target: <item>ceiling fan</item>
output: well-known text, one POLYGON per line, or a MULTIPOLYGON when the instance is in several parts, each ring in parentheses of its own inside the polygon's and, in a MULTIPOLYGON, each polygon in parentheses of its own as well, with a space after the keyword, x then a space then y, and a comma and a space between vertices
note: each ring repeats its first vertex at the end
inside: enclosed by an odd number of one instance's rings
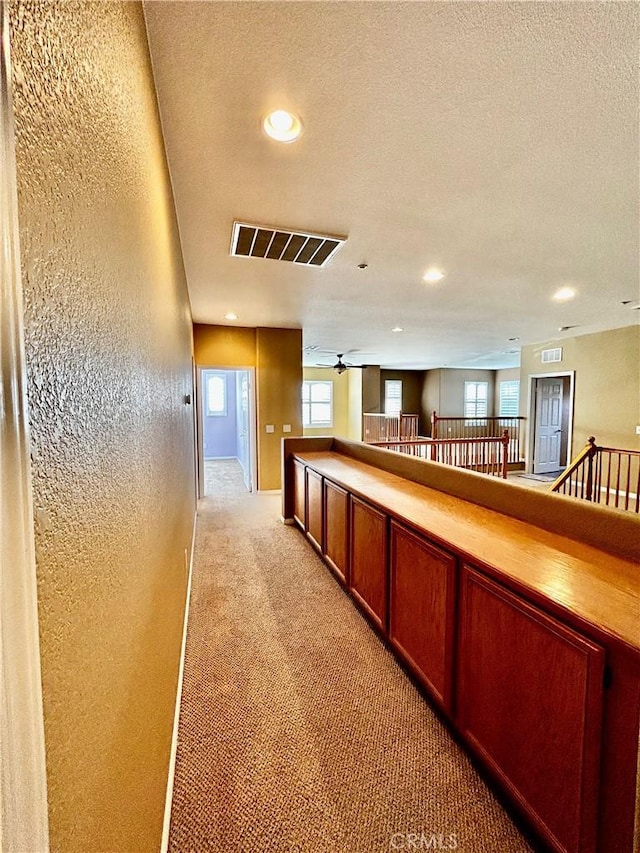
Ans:
MULTIPOLYGON (((344 362, 343 359, 344 353, 340 354, 337 354, 337 361, 332 367, 339 375, 352 368, 359 369, 366 369, 367 365, 356 365, 348 362, 344 362)), ((326 365, 317 365, 322 367, 326 367, 326 365)))

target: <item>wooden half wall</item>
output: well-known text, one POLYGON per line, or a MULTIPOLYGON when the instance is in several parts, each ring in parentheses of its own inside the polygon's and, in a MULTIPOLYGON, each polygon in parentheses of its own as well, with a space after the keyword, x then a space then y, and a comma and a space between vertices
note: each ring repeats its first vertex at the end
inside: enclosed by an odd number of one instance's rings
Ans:
MULTIPOLYGON (((481 474, 397 453, 361 443, 329 438, 302 438, 283 441, 283 482, 289 483, 292 476, 290 469, 292 454, 328 450, 345 455, 385 471, 490 509, 549 531, 626 558, 640 560, 640 520, 635 514, 600 506, 560 495, 541 492, 481 474)), ((284 488, 283 493, 283 519, 293 519, 292 489, 284 488)))

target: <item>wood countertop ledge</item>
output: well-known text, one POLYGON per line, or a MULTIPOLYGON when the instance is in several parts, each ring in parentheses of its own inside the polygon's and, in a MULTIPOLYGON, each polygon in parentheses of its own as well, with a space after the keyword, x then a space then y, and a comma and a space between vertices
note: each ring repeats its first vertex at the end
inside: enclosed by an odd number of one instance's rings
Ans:
POLYGON ((295 457, 329 479, 427 536, 438 544, 460 554, 478 566, 514 582, 520 587, 533 593, 534 598, 549 601, 581 620, 617 638, 636 651, 640 650, 640 568, 635 561, 616 556, 588 545, 410 480, 332 451, 311 452, 295 452, 295 457))

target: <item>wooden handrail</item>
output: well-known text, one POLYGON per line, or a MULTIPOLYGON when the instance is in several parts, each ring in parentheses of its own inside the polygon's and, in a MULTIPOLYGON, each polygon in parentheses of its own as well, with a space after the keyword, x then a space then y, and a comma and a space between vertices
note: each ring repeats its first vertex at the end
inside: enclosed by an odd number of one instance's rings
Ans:
MULTIPOLYGON (((595 436, 590 436, 584 448, 579 453, 566 470, 560 474, 549 488, 549 492, 558 492, 561 488, 571 477, 583 463, 588 458, 592 459, 597 451, 595 444, 595 436)), ((587 500, 591 500, 592 486, 592 476, 591 479, 591 487, 589 490, 587 500)))
POLYGON ((637 513, 640 513, 640 451, 596 446, 595 436, 590 436, 586 445, 567 468, 552 484, 548 491, 559 493, 637 513))
POLYGON ((434 410, 431 416, 431 438, 436 439, 442 438, 455 439, 501 437, 506 428, 509 434, 508 457, 507 462, 512 463, 520 463, 522 458, 521 447, 521 423, 527 419, 520 416, 479 416, 473 417, 451 416, 441 416, 434 410), (441 435, 444 428, 446 435, 441 435))
POLYGON ((362 413, 362 440, 366 443, 371 443, 404 440, 412 440, 418 437, 419 414, 400 413, 395 415, 381 413, 362 413))
POLYGON ((505 428, 501 436, 449 439, 425 439, 371 442, 374 446, 415 456, 437 462, 493 475, 498 475, 507 480, 508 452, 510 441, 509 431, 505 428), (490 446, 499 444, 502 448, 498 458, 489 452, 490 446))

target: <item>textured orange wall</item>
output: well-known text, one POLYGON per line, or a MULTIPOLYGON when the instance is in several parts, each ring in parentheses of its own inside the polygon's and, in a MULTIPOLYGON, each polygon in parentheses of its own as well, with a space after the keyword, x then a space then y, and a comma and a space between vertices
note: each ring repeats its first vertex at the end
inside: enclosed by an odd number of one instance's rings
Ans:
POLYGON ((194 353, 196 364, 201 367, 221 367, 233 369, 255 367, 256 361, 256 328, 232 327, 202 324, 194 324, 194 353))
POLYGON ((184 395, 191 392, 191 320, 140 3, 56 3, 13 2, 10 6, 17 142, 17 163, 36 526, 36 539, 51 841, 53 851, 138 851, 159 849, 160 844, 186 589, 185 549, 190 548, 194 509, 192 407, 184 404, 184 395))

